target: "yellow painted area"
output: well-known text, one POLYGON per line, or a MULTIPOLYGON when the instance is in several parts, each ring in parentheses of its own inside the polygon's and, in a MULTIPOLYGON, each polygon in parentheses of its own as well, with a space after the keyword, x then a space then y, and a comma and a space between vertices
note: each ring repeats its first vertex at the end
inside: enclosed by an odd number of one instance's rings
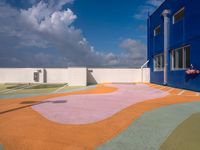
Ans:
POLYGON ((104 83, 100 83, 103 84, 112 84, 112 82, 106 82, 104 83))

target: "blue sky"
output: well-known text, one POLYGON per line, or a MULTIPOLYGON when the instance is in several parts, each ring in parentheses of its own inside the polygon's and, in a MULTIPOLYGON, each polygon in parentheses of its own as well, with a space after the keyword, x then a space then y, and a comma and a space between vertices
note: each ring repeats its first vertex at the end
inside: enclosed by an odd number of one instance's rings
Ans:
POLYGON ((100 67, 138 67, 146 61, 146 20, 148 12, 152 12, 161 4, 163 0, 79 0, 0 0, 0 44, 2 45, 0 49, 0 67, 60 67, 77 66, 100 67))
POLYGON ((144 3, 144 0, 128 0, 124 1, 120 0, 116 1, 117 0, 101 0, 97 1, 91 0, 84 0, 84 4, 81 0, 77 0, 74 4, 72 10, 77 14, 78 18, 74 24, 83 30, 83 33, 92 44, 100 50, 109 51, 119 51, 119 42, 124 39, 128 38, 135 38, 142 41, 144 43, 146 43, 146 21, 142 20, 134 19, 134 14, 138 13, 140 5, 141 7, 144 3), (137 29, 141 26, 144 30, 137 29))

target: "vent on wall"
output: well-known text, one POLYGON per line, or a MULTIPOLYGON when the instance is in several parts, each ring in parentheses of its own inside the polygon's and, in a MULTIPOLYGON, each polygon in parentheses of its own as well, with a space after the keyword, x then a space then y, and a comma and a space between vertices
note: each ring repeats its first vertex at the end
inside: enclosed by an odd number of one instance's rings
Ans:
POLYGON ((34 72, 34 80, 35 82, 39 82, 39 72, 34 72))

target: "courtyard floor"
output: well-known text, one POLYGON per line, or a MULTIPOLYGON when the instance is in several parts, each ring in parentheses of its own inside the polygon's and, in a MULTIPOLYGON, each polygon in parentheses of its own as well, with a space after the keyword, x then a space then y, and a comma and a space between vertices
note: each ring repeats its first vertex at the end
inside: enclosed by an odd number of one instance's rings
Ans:
POLYGON ((9 150, 91 150, 95 149, 100 150, 188 150, 200 150, 200 93, 189 91, 163 86, 152 84, 104 84, 86 87, 69 87, 63 84, 55 85, 25 85, 0 85, 0 149, 9 150))

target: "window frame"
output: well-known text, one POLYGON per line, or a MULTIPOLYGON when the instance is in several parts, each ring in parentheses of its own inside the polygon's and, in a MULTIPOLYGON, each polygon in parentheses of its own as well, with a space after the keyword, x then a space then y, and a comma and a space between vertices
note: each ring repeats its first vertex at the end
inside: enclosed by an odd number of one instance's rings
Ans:
POLYGON ((155 27, 154 30, 154 37, 158 36, 161 32, 161 25, 159 25, 155 27), (157 31, 155 30, 160 29, 160 32, 158 33, 155 32, 157 31))
POLYGON ((155 72, 159 72, 164 71, 164 53, 159 53, 161 54, 154 55, 153 60, 153 71, 155 72), (161 67, 160 68, 156 68, 156 58, 161 58, 159 57, 163 58, 161 60, 161 67))
POLYGON ((184 16, 183 17, 184 19, 185 13, 185 7, 183 7, 177 11, 173 14, 173 24, 175 24, 183 19, 180 19, 179 20, 175 22, 175 16, 181 12, 182 11, 184 11, 184 16))
MULTIPOLYGON (((171 50, 170 56, 171 60, 171 68, 170 66, 171 70, 171 71, 175 71, 184 70, 188 69, 187 65, 187 61, 186 48, 191 47, 190 45, 187 45, 185 46, 171 50), (182 52, 182 68, 178 68, 179 64, 179 59, 178 55, 174 54, 177 53, 179 50, 183 51, 182 52), (177 64, 174 64, 174 59, 178 59, 177 60, 175 63, 177 64)), ((190 58, 190 55, 189 56, 190 58)))

